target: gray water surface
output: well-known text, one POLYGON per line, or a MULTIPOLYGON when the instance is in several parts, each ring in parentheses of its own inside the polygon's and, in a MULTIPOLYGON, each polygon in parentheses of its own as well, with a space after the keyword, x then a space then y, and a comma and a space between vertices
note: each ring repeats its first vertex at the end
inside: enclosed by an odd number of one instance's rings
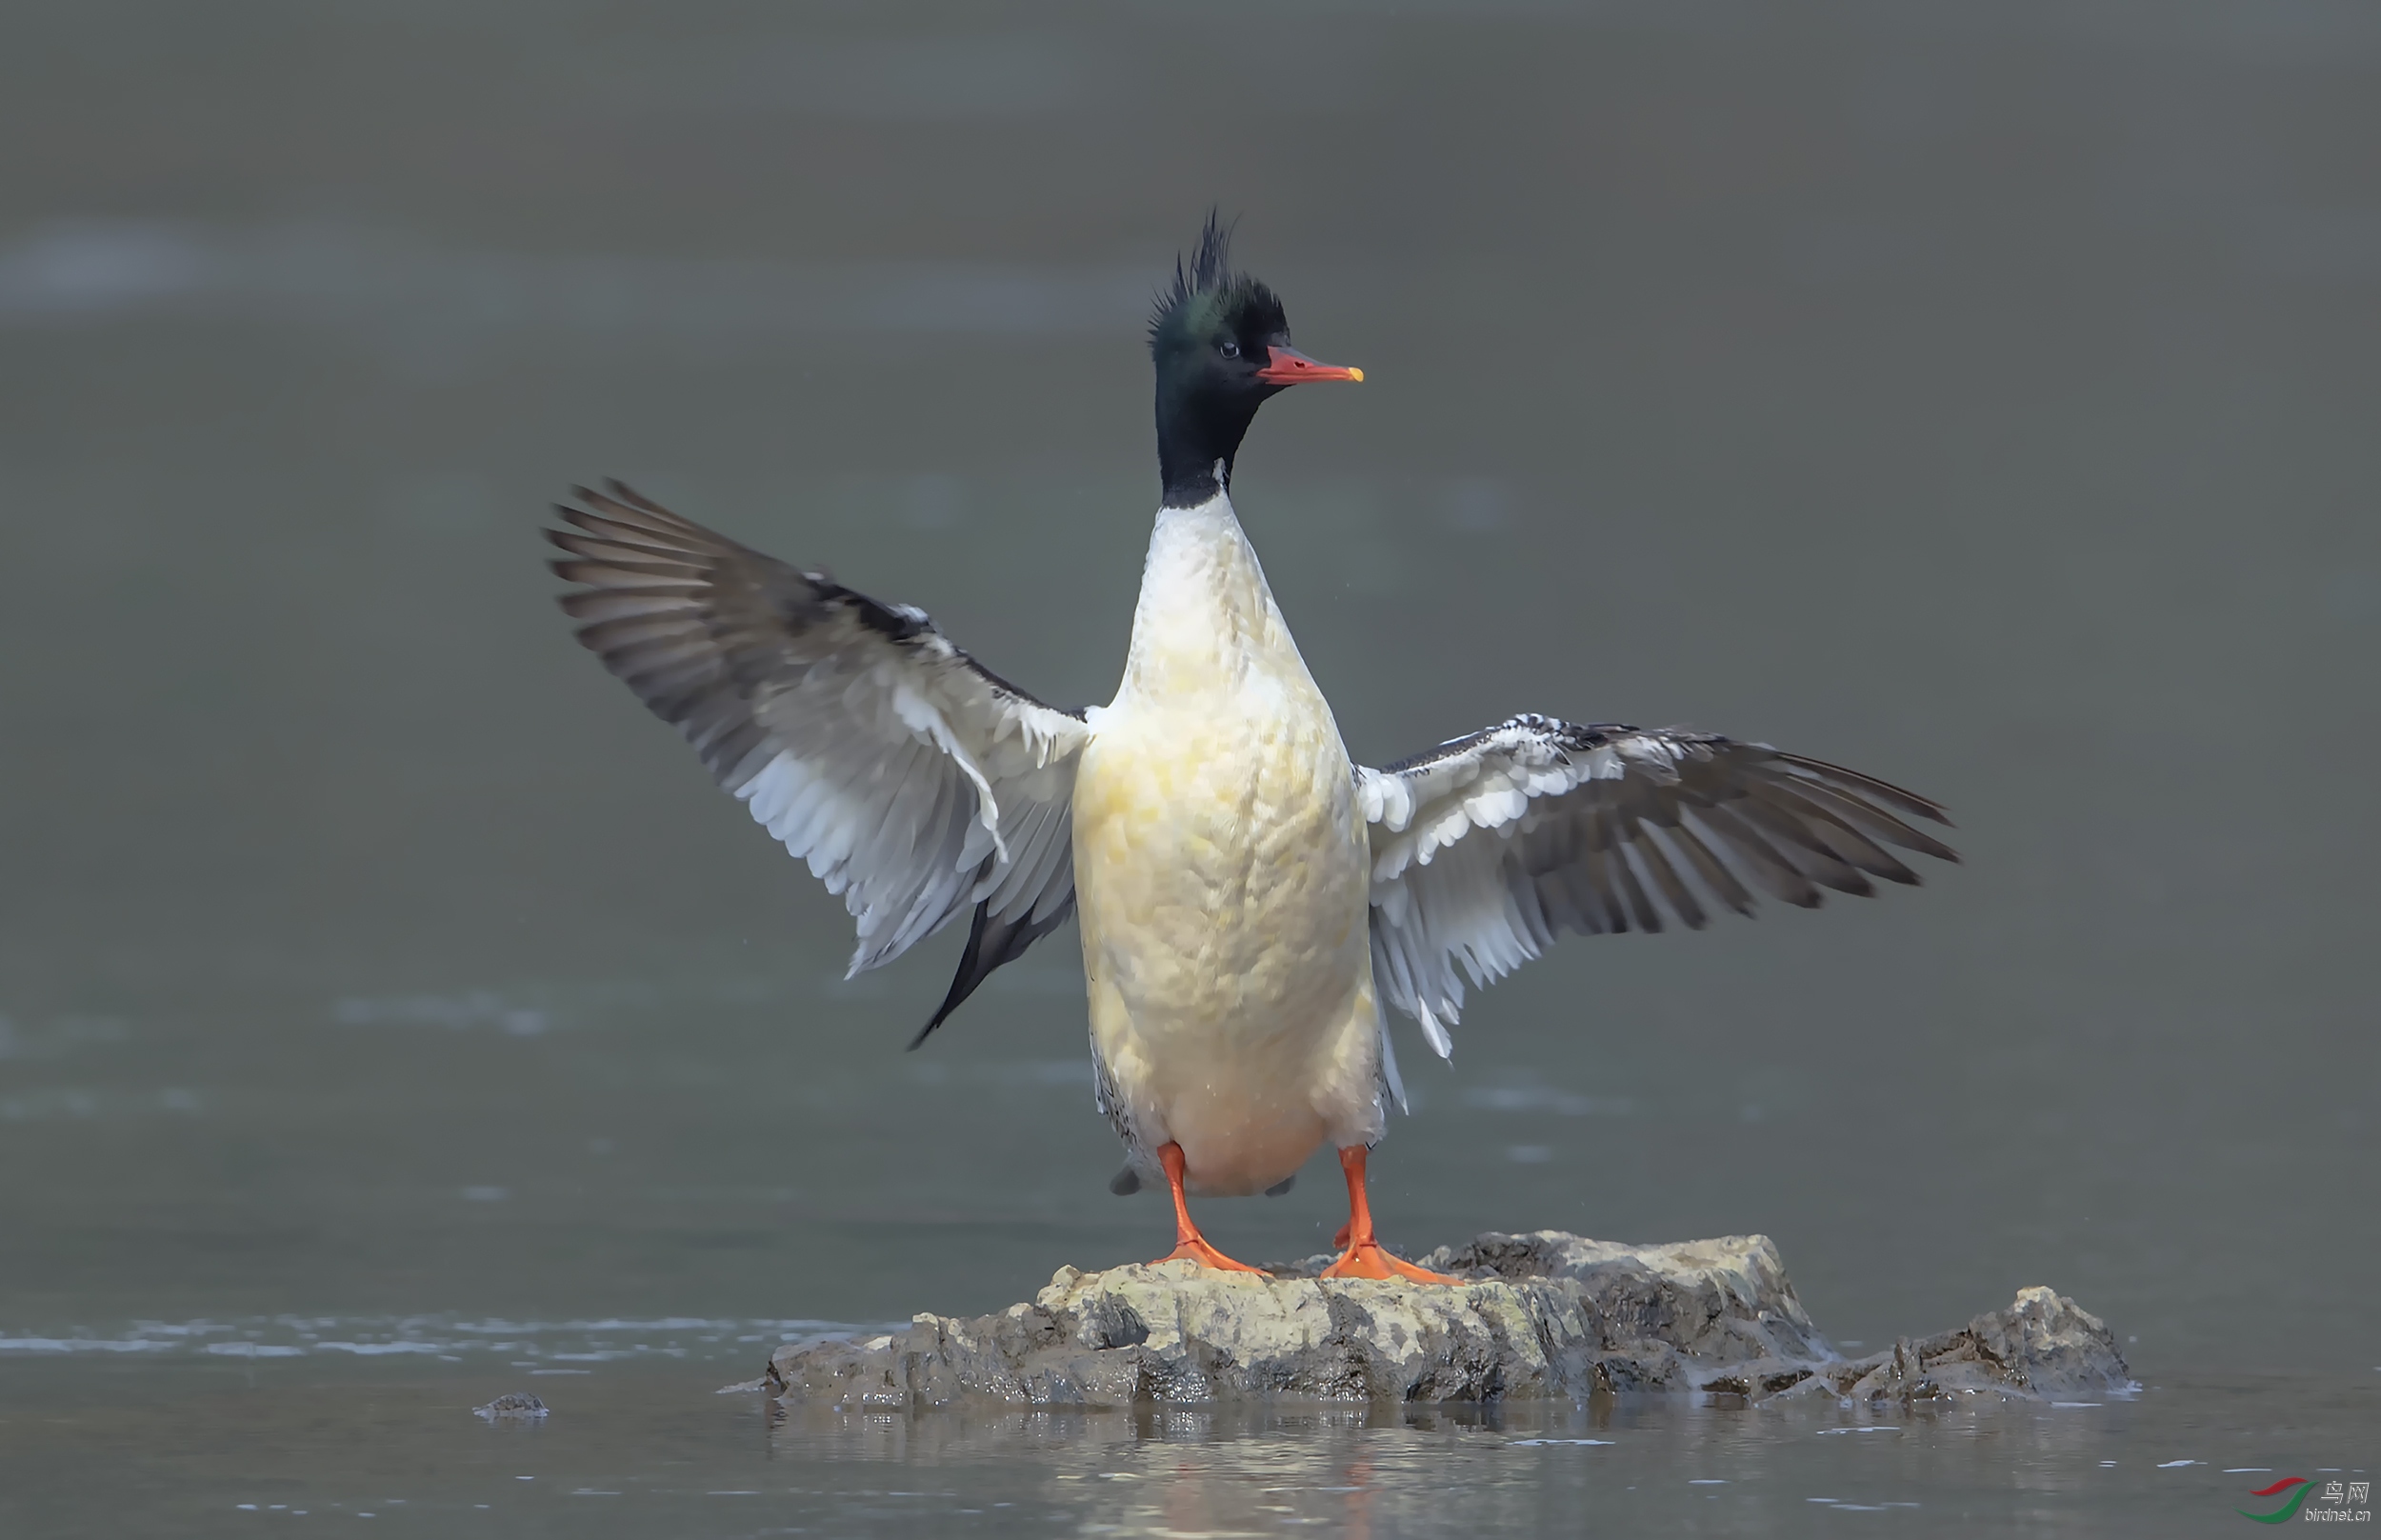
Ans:
MULTIPOLYGON (((430 1375, 382 1360, 322 1372, 295 1363, 202 1366, 190 1359, 11 1377, 0 1394, 0 1472, 11 1476, 10 1514, 23 1533, 251 1537, 319 1532, 441 1535, 1117 1535, 1181 1536, 1627 1533, 1825 1536, 1868 1532, 2064 1535, 2240 1533, 2241 1512, 2271 1512, 2277 1502, 2250 1496, 2286 1470, 2316 1482, 2371 1480, 2370 1468, 2330 1455, 2344 1443, 2369 1450, 2381 1428, 2366 1387, 2321 1377, 2199 1376, 2158 1387, 2134 1401, 1960 1405, 1910 1414, 1619 1404, 1581 1410, 1282 1406, 1245 1410, 954 1411, 925 1417, 770 1411, 753 1397, 689 1395, 689 1375, 716 1362, 696 1352, 671 1372, 646 1366, 530 1381, 551 1410, 543 1422, 488 1424, 464 1409, 514 1380, 474 1365, 430 1375), (94 1523, 95 1494, 81 1483, 105 1484, 106 1523, 94 1523), (47 1480, 22 1481, 42 1461, 57 1463, 47 1480)), ((2356 1511, 2316 1495, 2306 1510, 2356 1511)))
MULTIPOLYGON (((837 1493, 826 1530, 862 1533, 998 1499, 1099 1523, 1262 1528, 1249 1485, 1278 1465, 1296 1517, 1413 1530, 1435 1487, 1482 1493, 1472 1530, 1527 1532, 1591 1499, 1638 1527, 1778 1528, 1806 1497, 1910 1499, 2009 1528, 2231 1526, 2224 1467, 2368 1462, 2381 1384, 2373 900, 2381 320, 2381 24, 2358 6, 1754 6, 766 10, 721 8, 19 6, 0 23, 0 1382, 12 1471, 0 1509, 48 1533, 199 1532, 254 1500, 468 1506, 524 1472, 544 1524, 726 1535, 779 1527, 694 1489, 837 1493), (1948 802, 1967 862, 1915 890, 1685 933, 1574 942, 1474 1001, 1451 1069, 1401 1039, 1414 1107, 1373 1161, 1377 1212, 1400 1246, 1550 1226, 1624 1239, 1769 1232, 1822 1328, 1854 1344, 1945 1329, 2046 1282, 2110 1320, 2148 1391, 2088 1414, 1970 1408, 1892 1434, 1834 1436, 1724 1409, 1633 1409, 1615 1446, 1525 1446, 1483 1423, 1310 1410, 1246 1427, 1174 1419, 796 1430, 711 1389, 752 1372, 772 1332, 999 1308, 1050 1277, 1163 1250, 1163 1202, 1108 1196, 1115 1143, 1091 1105, 1073 930, 1000 974, 919 1054, 900 1049, 943 992, 958 936, 848 983, 849 919, 567 635, 535 527, 570 482, 613 474, 738 538, 930 611, 963 647, 1050 701, 1104 701, 1115 684, 1154 492, 1143 307, 1211 201, 1241 214, 1241 258, 1284 293, 1302 348, 1369 377, 1269 406, 1239 464, 1235 500, 1354 754, 1378 764, 1519 710, 1720 730, 1858 767, 1948 802), (463 1410, 515 1382, 574 1387, 520 1442, 463 1410), (516 1369, 466 1328, 533 1328, 516 1369), (596 1323, 693 1323, 642 1348, 596 1323)), ((1326 1165, 1286 1198, 1204 1207, 1219 1246, 1258 1259, 1311 1253, 1344 1216, 1326 1165)))

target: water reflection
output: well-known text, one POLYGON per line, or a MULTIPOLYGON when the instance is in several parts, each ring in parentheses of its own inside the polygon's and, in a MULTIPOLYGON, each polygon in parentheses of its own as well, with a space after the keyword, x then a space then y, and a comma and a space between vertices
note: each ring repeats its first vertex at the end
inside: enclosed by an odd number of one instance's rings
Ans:
POLYGON ((2083 1532, 2091 1524, 2150 1524, 2206 1512, 2222 1483, 2205 1461, 2166 1459, 2180 1440, 2240 1450, 2260 1439, 2249 1427, 2294 1399, 2300 1425, 2375 1424, 2337 1395, 2271 1384, 2229 1387, 2230 1413, 2202 1399, 2212 1388, 2091 1408, 1965 1400, 1873 1416, 1846 1408, 1735 1408, 1668 1400, 1598 1398, 1581 1406, 1417 1410, 1385 1405, 1203 1409, 948 1410, 912 1416, 769 1407, 768 1450, 779 1470, 882 1462, 909 1468, 912 1485, 999 1496, 1095 1533, 1177 1535, 1260 1534, 1311 1525, 1355 1535, 1419 1532, 1538 1533, 1575 1528, 1585 1512, 1620 1527, 1734 1533, 1834 1533, 1839 1512, 1896 1513, 1937 1526, 1957 1517, 2083 1532))
POLYGON ((1389 1406, 996 1410, 920 1415, 853 1415, 771 1406, 769 1422, 771 1452, 784 1460, 877 1460, 940 1468, 1003 1463, 1032 1471, 1050 1502, 1063 1505, 1087 1531, 1130 1534, 1208 1535, 1268 1533, 1285 1527, 1323 1526, 1352 1537, 1397 1531, 1461 1486, 1466 1506, 1492 1528, 1489 1490, 1511 1483, 1504 1501, 1525 1496, 1529 1479, 1520 1469, 1494 1470, 1508 1449, 1551 1447, 1549 1431, 1572 1433, 1561 1443, 1571 1451, 1611 1445, 1612 1440, 1574 1436, 1580 1429, 1611 1429, 1614 1409, 1609 1404, 1582 1411, 1508 1413, 1492 1408, 1418 1410, 1389 1406))
MULTIPOLYGON (((2068 1409, 1979 1400, 1871 1418, 1839 1406, 1737 1408, 1651 1398, 1486 1410, 1310 1404, 1261 1408, 984 1409, 907 1415, 835 1412, 713 1392, 718 1369, 648 1356, 572 1366, 579 1373, 537 1378, 488 1356, 457 1366, 408 1354, 242 1359, 161 1354, 18 1357, 0 1377, 0 1528, 10 1533, 67 1532, 82 1493, 116 1491, 120 1532, 250 1534, 233 1516, 272 1511, 376 1515, 379 1528, 427 1535, 736 1536, 794 1531, 845 1535, 1293 1534, 1517 1536, 1580 1532, 1837 1536, 1847 1524, 2073 1535, 2196 1532, 2228 1514, 2228 1498, 2282 1471, 2356 1470, 2381 1438, 2381 1404, 2361 1382, 2242 1378, 2157 1387, 2133 1402, 2068 1409), (507 1393, 534 1393, 550 1416, 491 1422, 471 1413, 507 1393)), ((640 1330, 730 1323, 621 1322, 640 1330)))

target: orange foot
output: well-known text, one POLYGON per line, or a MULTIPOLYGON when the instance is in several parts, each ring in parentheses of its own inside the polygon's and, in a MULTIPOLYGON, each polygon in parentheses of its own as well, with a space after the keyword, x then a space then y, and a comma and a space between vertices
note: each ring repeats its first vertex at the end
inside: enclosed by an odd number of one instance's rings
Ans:
POLYGON ((1263 1274, 1264 1270, 1245 1265, 1224 1255, 1204 1238, 1189 1215, 1185 1189, 1185 1158, 1178 1143, 1170 1142, 1160 1147, 1157 1152, 1169 1180, 1177 1218, 1177 1243, 1173 1250, 1156 1261, 1190 1260, 1212 1270, 1263 1274))
POLYGON ((1460 1285, 1466 1280, 1424 1269, 1397 1258, 1374 1241, 1350 1247, 1321 1276, 1328 1278, 1404 1279, 1422 1283, 1460 1285))
POLYGON ((1264 1270, 1241 1263, 1223 1254, 1198 1234, 1194 1234, 1179 1241, 1173 1250, 1155 1261, 1160 1263, 1180 1260, 1192 1260, 1210 1269, 1263 1274, 1264 1270))
POLYGON ((1376 1240, 1365 1184, 1368 1147, 1358 1146, 1341 1150, 1340 1156, 1349 1186, 1351 1218, 1334 1238, 1334 1244, 1344 1248, 1341 1255, 1321 1276, 1328 1278, 1406 1279, 1413 1282, 1460 1285, 1466 1280, 1422 1269, 1391 1255, 1376 1240))

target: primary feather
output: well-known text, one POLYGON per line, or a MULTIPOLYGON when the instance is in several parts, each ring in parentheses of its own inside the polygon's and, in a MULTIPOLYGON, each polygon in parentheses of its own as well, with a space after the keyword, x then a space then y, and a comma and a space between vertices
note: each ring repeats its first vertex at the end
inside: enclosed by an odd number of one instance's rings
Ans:
POLYGON ((1868 896, 1872 877, 1913 886, 1920 878, 1886 846, 1956 861, 1953 850, 1906 820, 1949 821, 1940 806, 1887 783, 1832 765, 1721 735, 1519 716, 1383 770, 1357 769, 1359 802, 1372 830, 1371 929, 1375 969, 1385 998, 1417 1020, 1436 1051, 1448 1056, 1467 990, 1492 982, 1539 955, 1559 934, 1662 930, 1668 916, 1700 930, 1712 907, 1751 913, 1755 888, 1788 904, 1815 908, 1826 890, 1868 896))
POLYGON ((576 588, 560 602, 582 625, 578 639, 691 743, 720 784, 846 903, 857 926, 850 973, 883 965, 972 907, 971 933, 950 994, 924 1031, 938 1026, 989 974, 1062 923, 1073 905, 1070 806, 1076 761, 1089 733, 1080 714, 1046 706, 975 663, 914 607, 888 605, 719 536, 614 482, 557 510, 570 527, 546 532, 568 554, 551 565, 576 588))

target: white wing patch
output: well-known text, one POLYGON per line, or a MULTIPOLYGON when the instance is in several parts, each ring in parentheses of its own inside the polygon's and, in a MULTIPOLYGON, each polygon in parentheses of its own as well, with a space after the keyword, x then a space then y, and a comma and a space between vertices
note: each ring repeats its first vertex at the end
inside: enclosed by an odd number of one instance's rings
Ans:
POLYGON ((888 606, 727 540, 615 485, 560 511, 573 529, 548 532, 570 554, 554 570, 582 588, 565 596, 564 609, 586 622, 579 638, 702 753, 717 779, 850 910, 857 929, 851 973, 885 964, 973 907, 984 906, 945 1015, 980 979, 1062 920, 1072 905, 1070 812, 1075 760, 1090 732, 1080 717, 1046 706, 981 669, 911 606, 888 606))
POLYGON ((1951 849, 1903 821, 1908 815, 1947 823, 1940 807, 1881 781, 1819 762, 1715 735, 1571 723, 1523 715, 1387 770, 1356 770, 1358 803, 1372 830, 1371 926, 1376 977, 1387 1000, 1418 1021, 1434 1050, 1448 1057, 1468 988, 1487 985, 1538 956, 1559 934, 1663 930, 1666 914, 1696 929, 1707 923, 1707 905, 1751 913, 1755 887, 1797 906, 1816 906, 1822 888, 1868 895, 1872 876, 1913 885, 1919 879, 1886 845, 1956 861, 1951 849))

